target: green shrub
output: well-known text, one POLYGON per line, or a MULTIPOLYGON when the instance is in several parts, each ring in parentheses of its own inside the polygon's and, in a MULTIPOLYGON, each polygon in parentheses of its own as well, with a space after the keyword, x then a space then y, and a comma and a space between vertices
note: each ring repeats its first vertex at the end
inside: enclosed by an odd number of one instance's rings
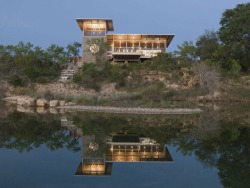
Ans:
POLYGON ((171 98, 173 98, 176 94, 177 96, 177 91, 175 90, 171 89, 164 94, 164 98, 168 99, 171 98))
POLYGON ((155 84, 156 84, 157 91, 158 90, 160 91, 164 89, 165 85, 162 81, 157 80, 155 84))
POLYGON ((162 100, 163 96, 164 83, 163 83, 160 81, 156 81, 154 84, 147 87, 141 92, 141 96, 142 100, 146 101, 150 101, 159 102, 162 100))
POLYGON ((110 62, 100 62, 98 63, 85 63, 81 69, 73 76, 73 81, 78 84, 90 89, 94 89, 95 91, 99 91, 103 82, 115 82, 120 87, 124 86, 126 84, 125 79, 128 74, 128 73, 125 67, 122 67, 118 65, 111 65, 110 62))
POLYGON ((230 66, 231 64, 229 74, 234 77, 238 77, 240 75, 241 67, 238 61, 236 60, 230 60, 230 66))
POLYGON ((145 68, 146 66, 148 70, 152 70, 165 71, 170 72, 168 71, 179 70, 180 68, 180 66, 177 61, 171 54, 164 53, 160 53, 155 57, 145 62, 145 68))
POLYGON ((22 86, 20 87, 24 86, 24 80, 18 76, 16 75, 14 75, 9 78, 9 83, 14 86, 17 87, 18 86, 22 86))

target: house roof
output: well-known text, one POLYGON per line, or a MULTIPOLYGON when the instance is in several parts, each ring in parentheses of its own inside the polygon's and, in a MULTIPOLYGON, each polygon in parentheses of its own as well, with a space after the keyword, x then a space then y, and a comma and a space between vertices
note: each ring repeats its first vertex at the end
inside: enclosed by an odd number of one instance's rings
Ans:
POLYGON ((171 42, 175 35, 173 34, 107 34, 107 39, 111 39, 115 37, 120 36, 121 38, 128 39, 134 39, 132 38, 133 36, 135 40, 136 39, 143 40, 141 39, 151 40, 151 39, 153 40, 158 38, 159 39, 163 39, 167 41, 167 47, 169 46, 171 42))
POLYGON ((83 23, 86 22, 97 22, 102 21, 106 22, 106 25, 107 31, 114 31, 113 21, 112 19, 98 18, 76 18, 76 20, 81 30, 83 30, 83 23))

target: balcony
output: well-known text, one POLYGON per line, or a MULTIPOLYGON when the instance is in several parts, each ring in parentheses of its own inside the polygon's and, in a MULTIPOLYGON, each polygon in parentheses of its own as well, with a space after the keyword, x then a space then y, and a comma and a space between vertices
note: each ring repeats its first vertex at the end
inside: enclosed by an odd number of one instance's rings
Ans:
POLYGON ((164 48, 150 48, 132 47, 114 47, 116 48, 111 48, 109 52, 107 53, 108 59, 112 59, 115 61, 138 61, 142 58, 146 59, 147 58, 151 58, 157 56, 157 54, 163 52, 164 50, 164 48))

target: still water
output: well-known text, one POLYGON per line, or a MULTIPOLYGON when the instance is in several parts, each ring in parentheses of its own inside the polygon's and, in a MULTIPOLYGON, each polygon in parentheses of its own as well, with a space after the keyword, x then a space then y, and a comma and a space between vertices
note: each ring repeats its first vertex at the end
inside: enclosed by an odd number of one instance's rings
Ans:
POLYGON ((204 107, 204 113, 192 115, 130 115, 95 113, 74 113, 52 114, 25 113, 14 110, 8 112, 3 107, 0 119, 0 187, 113 187, 193 187, 231 187, 239 188, 250 187, 250 111, 248 105, 240 105, 236 104, 229 106, 214 106, 204 107))

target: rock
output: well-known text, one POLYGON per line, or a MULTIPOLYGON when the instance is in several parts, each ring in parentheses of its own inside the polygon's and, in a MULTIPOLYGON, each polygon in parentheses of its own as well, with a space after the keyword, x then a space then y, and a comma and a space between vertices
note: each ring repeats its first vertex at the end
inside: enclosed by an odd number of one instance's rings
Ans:
POLYGON ((219 111, 220 109, 220 107, 219 106, 214 104, 213 107, 213 108, 215 111, 219 111))
POLYGON ((17 103, 17 99, 21 97, 19 96, 15 96, 11 97, 8 97, 1 99, 7 102, 13 103, 16 104, 17 103))
POLYGON ((59 101, 59 106, 65 106, 65 102, 66 103, 64 100, 60 100, 62 101, 59 101))
POLYGON ((218 98, 220 96, 220 92, 216 91, 213 93, 213 97, 216 98, 218 98))
POLYGON ((53 108, 54 107, 58 106, 58 100, 51 100, 49 104, 49 106, 53 108))
POLYGON ((174 89, 178 89, 179 87, 179 85, 174 83, 169 86, 174 89))
POLYGON ((35 99, 30 97, 19 97, 17 100, 17 105, 22 106, 27 106, 28 107, 35 106, 35 99))
POLYGON ((44 114, 48 112, 47 111, 44 107, 37 107, 36 110, 36 112, 40 114, 44 114))
POLYGON ((209 101, 213 100, 213 96, 209 95, 206 95, 205 98, 208 102, 209 101))
POLYGON ((58 110, 55 108, 50 108, 49 111, 51 114, 58 114, 58 110))
POLYGON ((187 84, 189 88, 195 86, 198 82, 198 78, 199 77, 195 76, 193 77, 189 80, 187 84))
POLYGON ((73 106, 77 104, 73 102, 69 102, 64 104, 66 105, 64 106, 73 106))
POLYGON ((196 97, 198 101, 203 101, 204 100, 204 96, 198 96, 196 97))
POLYGON ((66 113, 65 112, 65 109, 61 108, 60 110, 59 108, 59 113, 62 114, 66 113))
POLYGON ((35 109, 32 107, 22 106, 18 105, 17 107, 17 111, 19 112, 28 113, 35 113, 35 109))
POLYGON ((48 101, 45 99, 38 99, 36 102, 36 106, 40 107, 44 107, 48 105, 48 101))

